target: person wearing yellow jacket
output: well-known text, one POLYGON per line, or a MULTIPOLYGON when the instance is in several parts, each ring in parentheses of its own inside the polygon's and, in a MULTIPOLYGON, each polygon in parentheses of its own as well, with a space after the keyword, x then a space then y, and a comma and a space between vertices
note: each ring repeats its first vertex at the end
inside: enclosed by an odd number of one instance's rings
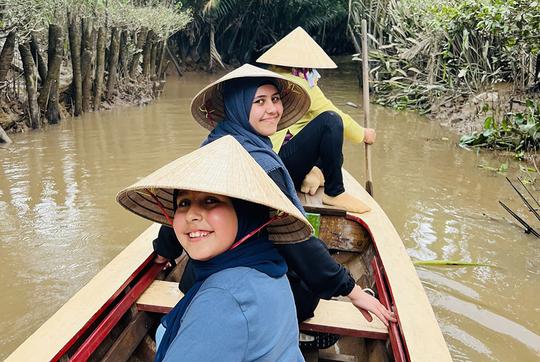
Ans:
POLYGON ((369 207, 345 191, 341 169, 343 161, 342 145, 344 137, 355 143, 364 142, 371 145, 375 140, 376 134, 374 129, 362 127, 347 114, 338 109, 324 94, 317 84, 320 76, 315 68, 336 68, 337 66, 324 51, 302 28, 298 27, 282 39, 257 59, 257 62, 271 65, 270 69, 305 89, 311 100, 311 107, 299 121, 285 129, 279 131, 270 137, 272 141, 274 151, 279 154, 290 174, 297 189, 313 195, 320 186, 324 186, 323 203, 344 208, 349 211, 360 213, 370 211, 369 207))

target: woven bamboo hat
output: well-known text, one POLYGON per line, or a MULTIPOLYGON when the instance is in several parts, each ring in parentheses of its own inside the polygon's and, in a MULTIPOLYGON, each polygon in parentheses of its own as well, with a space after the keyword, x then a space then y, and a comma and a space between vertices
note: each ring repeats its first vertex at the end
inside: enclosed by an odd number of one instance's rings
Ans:
POLYGON ((337 66, 333 61, 317 43, 311 37, 303 28, 298 27, 283 38, 257 59, 257 63, 262 63, 288 67, 303 68, 313 68, 326 69, 337 68, 337 66))
POLYGON ((245 64, 234 70, 202 89, 193 99, 191 103, 191 112, 196 121, 208 130, 212 130, 224 117, 223 84, 229 80, 241 78, 272 78, 278 85, 284 110, 281 118, 276 129, 280 130, 293 124, 302 117, 309 108, 311 104, 310 98, 306 92, 302 87, 295 83, 274 72, 267 70, 249 64, 245 64))
POLYGON ((231 136, 225 136, 178 159, 166 165, 118 193, 116 200, 126 209, 149 220, 163 224, 169 224, 161 209, 173 220, 174 215, 173 210, 173 189, 198 191, 227 196, 267 206, 272 210, 283 212, 289 215, 274 221, 266 227, 269 233, 269 239, 276 243, 293 243, 305 240, 311 236, 313 229, 307 220, 242 146, 231 136))

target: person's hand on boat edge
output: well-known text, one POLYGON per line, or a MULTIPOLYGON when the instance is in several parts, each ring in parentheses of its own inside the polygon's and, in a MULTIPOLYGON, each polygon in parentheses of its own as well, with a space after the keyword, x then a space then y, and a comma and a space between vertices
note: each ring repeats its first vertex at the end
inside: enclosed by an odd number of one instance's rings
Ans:
POLYGON ((375 129, 371 128, 365 128, 364 131, 364 138, 363 142, 367 144, 373 144, 375 141, 376 137, 376 133, 375 129))
POLYGON ((381 304, 379 300, 367 293, 363 291, 361 287, 356 285, 348 296, 351 301, 360 311, 366 319, 367 321, 371 322, 373 318, 368 311, 375 314, 388 328, 389 322, 397 322, 394 312, 389 311, 385 306, 381 304))

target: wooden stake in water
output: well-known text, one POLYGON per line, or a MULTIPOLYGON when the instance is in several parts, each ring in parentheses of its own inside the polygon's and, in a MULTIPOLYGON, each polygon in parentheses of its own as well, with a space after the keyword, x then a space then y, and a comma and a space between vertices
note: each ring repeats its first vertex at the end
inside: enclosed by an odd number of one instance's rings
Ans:
MULTIPOLYGON (((364 18, 362 21, 362 65, 363 87, 363 99, 364 121, 364 128, 370 128, 369 115, 369 58, 368 53, 367 30, 367 22, 364 18)), ((365 190, 373 197, 372 171, 371 166, 371 151, 370 146, 365 142, 365 159, 366 181, 365 190)))

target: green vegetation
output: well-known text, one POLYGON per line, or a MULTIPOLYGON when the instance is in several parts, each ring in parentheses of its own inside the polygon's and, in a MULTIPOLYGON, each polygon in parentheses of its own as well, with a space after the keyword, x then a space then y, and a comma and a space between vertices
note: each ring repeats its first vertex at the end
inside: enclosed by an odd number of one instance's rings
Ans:
POLYGON ((211 69, 218 65, 229 64, 234 65, 251 61, 296 27, 301 26, 307 31, 330 53, 339 53, 345 50, 351 51, 351 43, 347 36, 347 23, 348 1, 342 0, 333 1, 329 0, 286 0, 264 1, 242 0, 188 0, 183 3, 183 9, 193 9, 194 20, 185 30, 177 34, 176 41, 180 58, 186 64, 197 64, 206 69, 211 69))
POLYGON ((381 104, 428 110, 431 100, 449 92, 468 92, 481 90, 495 83, 508 82, 522 89, 539 82, 538 74, 540 70, 540 2, 489 0, 461 0, 428 2, 416 0, 357 1, 352 1, 351 19, 357 30, 363 16, 369 19, 369 33, 373 34, 371 58, 378 62, 372 68, 377 99, 381 104))
POLYGON ((75 115, 101 108, 103 100, 112 104, 117 97, 133 97, 127 101, 151 97, 158 93, 165 68, 166 41, 170 35, 185 27, 192 18, 191 12, 164 0, 154 0, 133 2, 128 0, 4 0, 0 7, 0 38, 5 38, 0 55, 0 127, 5 128, 17 127, 21 124, 12 118, 13 109, 19 110, 23 108, 23 112, 15 111, 31 128, 39 128, 45 123, 58 123, 65 108, 75 115), (65 54, 69 50, 69 62, 65 62, 65 54), (24 84, 27 92, 21 93, 24 84))
POLYGON ((460 140, 460 145, 464 146, 483 147, 511 151, 515 151, 518 158, 523 158, 525 152, 530 152, 537 151, 540 147, 540 102, 528 100, 524 111, 517 113, 510 112, 503 115, 500 121, 497 120, 492 116, 487 117, 484 123, 483 130, 472 134, 463 136, 460 140))
POLYGON ((66 24, 66 16, 68 12, 81 18, 91 18, 96 26, 122 27, 128 30, 136 31, 144 27, 155 32, 158 36, 165 37, 185 27, 191 19, 190 11, 180 11, 181 5, 173 5, 168 1, 153 0, 147 1, 111 0, 47 0, 43 1, 27 0, 4 0, 1 5, 3 9, 0 21, 0 33, 6 33, 12 30, 16 30, 19 38, 23 39, 35 31, 39 31, 45 26, 51 23, 66 24))
POLYGON ((439 112, 441 106, 447 109, 461 109, 472 95, 491 90, 499 84, 505 84, 510 93, 527 105, 524 111, 512 111, 512 105, 492 104, 491 108, 500 108, 501 117, 488 117, 481 132, 463 138, 461 143, 465 145, 529 151, 538 149, 537 125, 539 121, 534 100, 540 87, 540 1, 527 2, 518 0, 439 0, 431 1, 409 0, 351 0, 351 21, 358 33, 361 18, 369 19, 368 31, 371 35, 370 54, 374 98, 377 103, 399 109, 415 109, 423 113, 439 112), (525 92, 532 92, 524 97, 525 92))
POLYGON ((430 260, 426 261, 415 261, 412 263, 416 266, 473 266, 471 267, 484 266, 492 267, 494 266, 489 264, 483 263, 479 263, 462 261, 446 260, 430 260))

